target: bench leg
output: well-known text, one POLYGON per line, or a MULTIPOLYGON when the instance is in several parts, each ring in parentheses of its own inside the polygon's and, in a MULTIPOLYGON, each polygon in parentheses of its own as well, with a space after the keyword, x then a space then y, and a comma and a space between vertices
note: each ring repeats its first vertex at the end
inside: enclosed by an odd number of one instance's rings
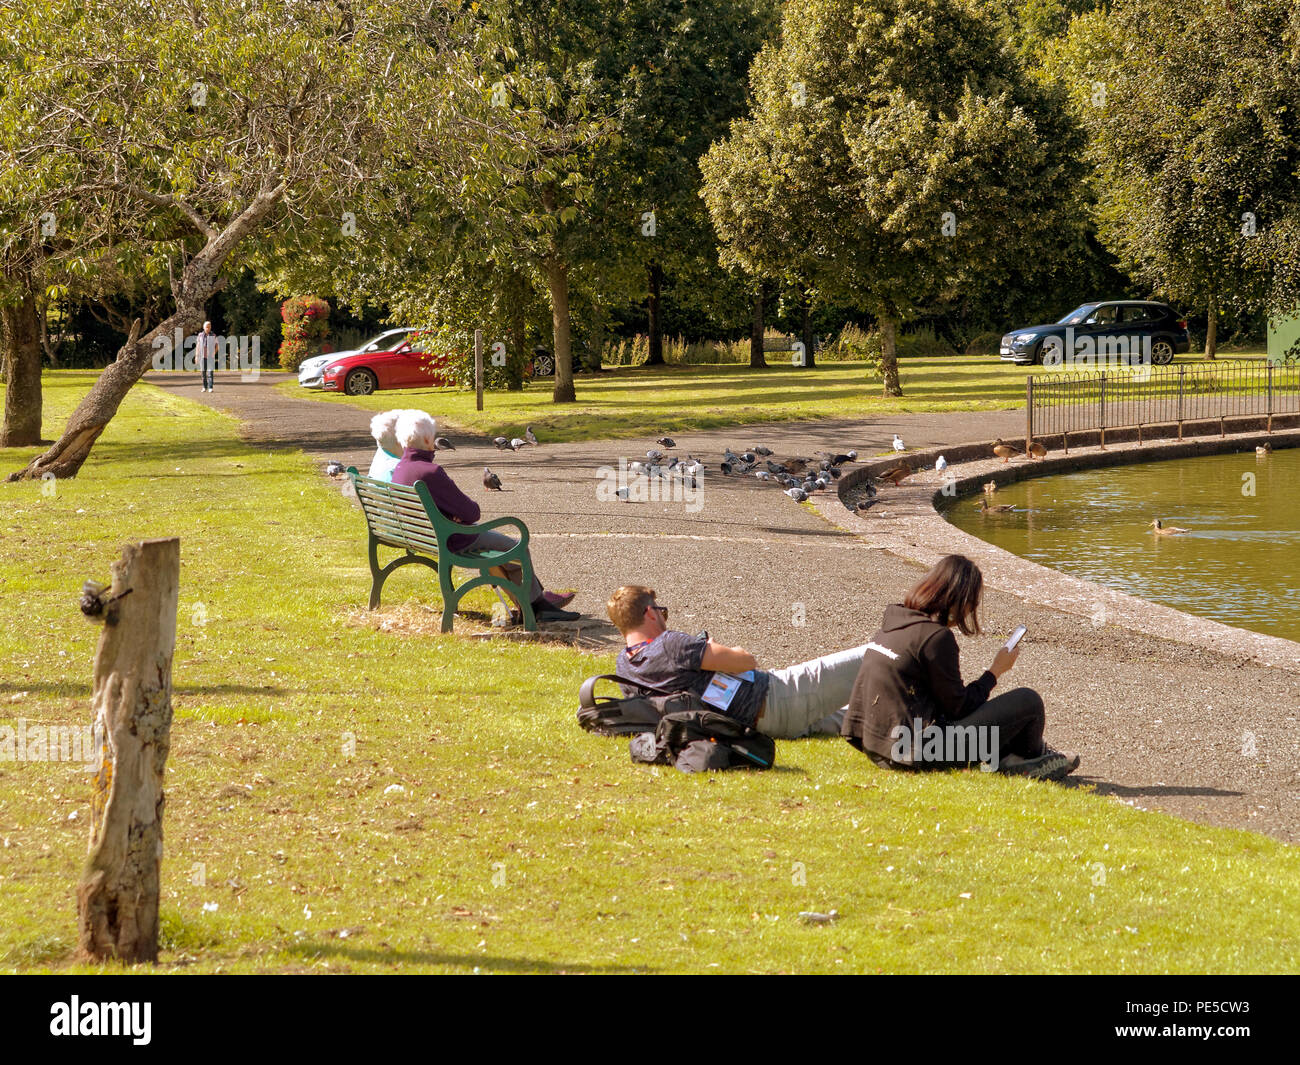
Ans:
POLYGON ((378 543, 372 533, 369 540, 369 564, 372 575, 372 586, 370 594, 368 609, 374 611, 379 605, 381 591, 386 575, 379 567, 377 552, 378 543))
POLYGON ((439 569, 440 587, 444 602, 441 624, 441 632, 448 633, 453 632, 454 618, 460 595, 453 582, 452 578, 454 566, 446 565, 439 569))

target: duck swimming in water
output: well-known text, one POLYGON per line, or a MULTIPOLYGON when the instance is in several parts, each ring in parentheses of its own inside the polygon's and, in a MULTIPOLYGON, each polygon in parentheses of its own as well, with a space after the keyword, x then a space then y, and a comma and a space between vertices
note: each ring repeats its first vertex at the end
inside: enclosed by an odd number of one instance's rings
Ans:
POLYGON ((1154 529, 1156 536, 1168 535, 1187 534, 1189 530, 1179 527, 1164 527, 1160 518, 1155 518, 1148 526, 1154 529))

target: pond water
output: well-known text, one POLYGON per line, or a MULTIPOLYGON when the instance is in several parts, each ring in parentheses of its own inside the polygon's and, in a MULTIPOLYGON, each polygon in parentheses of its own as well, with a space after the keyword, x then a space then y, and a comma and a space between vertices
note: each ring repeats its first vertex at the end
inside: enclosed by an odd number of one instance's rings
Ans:
POLYGON ((1224 623, 1300 641, 1300 448, 1281 450, 1262 458, 1250 452, 1096 469, 1027 480, 998 490, 989 500, 994 504, 1012 504, 1015 509, 1005 513, 982 513, 978 508, 982 496, 959 499, 944 512, 947 519, 958 527, 1015 554, 1066 573, 1224 623), (1158 536, 1149 525, 1154 518, 1188 531, 1183 534, 1158 536))

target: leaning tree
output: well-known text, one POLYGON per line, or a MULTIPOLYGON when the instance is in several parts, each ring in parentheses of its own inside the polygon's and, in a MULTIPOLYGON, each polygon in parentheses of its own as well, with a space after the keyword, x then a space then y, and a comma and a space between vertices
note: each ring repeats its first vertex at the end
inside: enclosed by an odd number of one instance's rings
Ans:
POLYGON ((169 240, 172 312, 146 332, 137 321, 120 351, 78 406, 55 444, 9 479, 75 476, 131 387, 152 366, 156 339, 196 330, 240 248, 328 217, 344 228, 361 190, 387 174, 390 145, 405 145, 403 156, 458 156, 472 126, 477 144, 491 143, 498 127, 507 141, 516 131, 462 107, 475 99, 474 47, 480 27, 473 11, 449 0, 393 0, 381 7, 258 0, 161 0, 50 5, 40 0, 19 0, 11 6, 8 49, 20 56, 0 101, 0 166, 40 172, 47 195, 42 217, 102 220, 103 232, 80 231, 91 244, 133 242, 143 250, 169 240))

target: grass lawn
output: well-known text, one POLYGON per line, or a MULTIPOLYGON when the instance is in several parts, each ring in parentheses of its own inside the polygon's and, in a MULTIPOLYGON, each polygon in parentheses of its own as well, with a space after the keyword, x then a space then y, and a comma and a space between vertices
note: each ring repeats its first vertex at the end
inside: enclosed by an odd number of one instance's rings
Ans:
MULTIPOLYGON (((97 630, 75 607, 83 578, 104 578, 126 539, 177 533, 182 538, 182 577, 165 828, 162 967, 198 971, 649 971, 1072 972, 1291 971, 1300 934, 1300 851, 1251 832, 1210 829, 1073 790, 973 772, 908 776, 878 770, 839 740, 780 743, 776 771, 695 776, 631 765, 624 742, 585 735, 573 720, 579 680, 613 663, 572 649, 378 630, 363 613, 369 584, 359 513, 302 457, 250 449, 224 416, 141 384, 132 393, 78 477, 44 496, 41 484, 0 485, 0 725, 85 723, 97 630), (800 923, 800 910, 840 912, 829 927, 800 923)), ((86 851, 89 785, 83 768, 64 762, 0 761, 0 969, 72 970, 76 879, 86 851)), ((386 585, 387 616, 439 604, 426 570, 410 566, 386 585)), ((47 377, 47 436, 89 384, 89 374, 47 377)), ((31 450, 0 452, 5 471, 20 466, 31 450)))
MULTIPOLYGON (((349 403, 372 411, 407 405, 428 410, 447 425, 494 435, 518 436, 529 423, 550 442, 629 437, 714 429, 739 424, 821 418, 856 418, 882 413, 1009 409, 1024 406, 1026 375, 1053 371, 1004 363, 992 356, 907 357, 900 361, 903 397, 884 398, 879 379, 870 376, 864 363, 824 363, 808 371, 779 365, 757 371, 735 365, 616 368, 576 378, 577 403, 553 405, 550 383, 529 383, 522 392, 486 391, 483 412, 476 411, 474 392, 452 389, 410 389, 380 392, 368 397, 351 397, 304 389, 292 380, 276 386, 286 394, 349 403)), ((1199 356, 1179 356, 1178 363, 1203 364, 1199 356)), ((1245 353, 1224 354, 1223 359, 1250 357, 1245 353)))

